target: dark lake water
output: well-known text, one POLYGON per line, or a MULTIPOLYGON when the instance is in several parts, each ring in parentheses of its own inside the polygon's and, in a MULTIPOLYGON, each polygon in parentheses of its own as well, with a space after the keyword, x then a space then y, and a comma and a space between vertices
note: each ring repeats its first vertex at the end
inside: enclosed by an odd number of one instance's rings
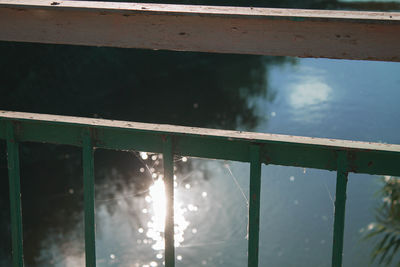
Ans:
MULTIPOLYGON (((1 94, 0 109, 127 120, 319 137, 400 144, 400 107, 400 63, 228 55, 41 45, 0 43, 1 94)), ((247 225, 249 164, 176 156, 175 234, 177 266, 245 266, 247 261, 247 225)), ((98 266, 163 266, 163 231, 164 203, 161 156, 139 151, 119 152, 96 150, 96 241, 98 266)), ((22 144, 21 149, 21 178, 25 260, 28 266, 84 266, 81 158, 79 148, 38 144, 22 144)), ((336 174, 332 172, 291 167, 263 166, 261 195, 260 266, 330 266, 333 224, 333 207, 336 174)), ((371 253, 380 237, 364 240, 365 235, 375 226, 377 210, 383 203, 382 195, 376 194, 385 184, 380 176, 349 174, 344 250, 344 266, 378 266, 377 261, 371 262, 371 253)), ((0 143, 2 153, 0 157, 0 240, 0 266, 9 266, 11 257, 9 229, 8 186, 4 143, 0 143)))

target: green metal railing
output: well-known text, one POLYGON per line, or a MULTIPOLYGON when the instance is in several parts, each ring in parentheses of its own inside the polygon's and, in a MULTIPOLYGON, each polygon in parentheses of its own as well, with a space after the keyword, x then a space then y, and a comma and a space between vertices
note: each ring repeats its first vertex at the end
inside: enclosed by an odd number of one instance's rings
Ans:
POLYGON ((400 175, 400 145, 394 145, 278 135, 230 131, 150 124, 37 114, 0 111, 0 139, 5 139, 7 143, 12 233, 12 249, 14 266, 23 266, 23 243, 19 164, 19 143, 29 141, 70 145, 82 147, 83 158, 85 241, 86 266, 96 266, 96 259, 94 205, 94 159, 93 152, 95 148, 101 148, 117 150, 134 150, 163 153, 166 190, 167 195, 165 233, 165 266, 171 267, 175 266, 174 237, 174 222, 173 155, 179 155, 238 161, 250 163, 250 193, 249 216, 248 266, 258 267, 261 167, 262 163, 267 164, 304 167, 337 171, 336 193, 332 253, 332 266, 337 267, 342 266, 342 260, 347 179, 349 172, 392 175, 400 175))

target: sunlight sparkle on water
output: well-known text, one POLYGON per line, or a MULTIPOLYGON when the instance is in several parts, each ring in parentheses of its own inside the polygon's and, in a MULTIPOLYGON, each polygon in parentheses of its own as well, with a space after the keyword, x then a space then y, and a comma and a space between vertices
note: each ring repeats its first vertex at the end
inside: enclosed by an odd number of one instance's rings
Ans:
MULTIPOLYGON (((147 202, 152 204, 152 212, 150 212, 152 215, 151 220, 147 224, 148 228, 146 236, 154 241, 152 248, 155 250, 160 250, 164 249, 164 239, 163 237, 166 213, 165 212, 166 199, 164 181, 160 178, 155 180, 153 185, 149 189, 149 198, 146 199, 147 202)), ((183 203, 179 201, 177 193, 175 196, 174 212, 175 226, 174 232, 175 232, 174 240, 175 238, 175 246, 179 247, 184 240, 184 232, 190 223, 185 219, 184 214, 188 210, 184 208, 183 203)))
POLYGON ((140 157, 144 160, 148 159, 148 154, 145 152, 140 152, 139 155, 140 153, 140 157))

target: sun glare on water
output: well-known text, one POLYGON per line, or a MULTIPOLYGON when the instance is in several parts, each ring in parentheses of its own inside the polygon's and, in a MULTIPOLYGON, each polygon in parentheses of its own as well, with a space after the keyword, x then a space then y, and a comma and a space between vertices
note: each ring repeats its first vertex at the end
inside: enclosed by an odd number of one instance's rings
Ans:
MULTIPOLYGON (((152 248, 155 250, 164 250, 164 231, 166 211, 166 199, 164 182, 162 176, 155 180, 153 185, 149 189, 149 196, 146 197, 146 201, 152 206, 151 214, 151 218, 147 224, 147 230, 146 235, 154 241, 152 248)), ((188 228, 189 222, 185 219, 184 215, 187 211, 187 208, 184 207, 182 202, 179 201, 179 194, 175 193, 174 214, 174 231, 175 247, 179 247, 184 240, 184 231, 188 228)))

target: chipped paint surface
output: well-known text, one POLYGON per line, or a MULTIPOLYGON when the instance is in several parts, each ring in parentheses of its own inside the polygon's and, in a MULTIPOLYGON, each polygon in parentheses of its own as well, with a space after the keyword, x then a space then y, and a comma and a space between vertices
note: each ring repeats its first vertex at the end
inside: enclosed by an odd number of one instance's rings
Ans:
POLYGON ((0 0, 0 40, 62 44, 117 47, 227 53, 324 58, 400 61, 400 14, 392 12, 365 12, 256 8, 199 6, 179 5, 73 1, 55 1, 36 0, 28 1, 0 0))

